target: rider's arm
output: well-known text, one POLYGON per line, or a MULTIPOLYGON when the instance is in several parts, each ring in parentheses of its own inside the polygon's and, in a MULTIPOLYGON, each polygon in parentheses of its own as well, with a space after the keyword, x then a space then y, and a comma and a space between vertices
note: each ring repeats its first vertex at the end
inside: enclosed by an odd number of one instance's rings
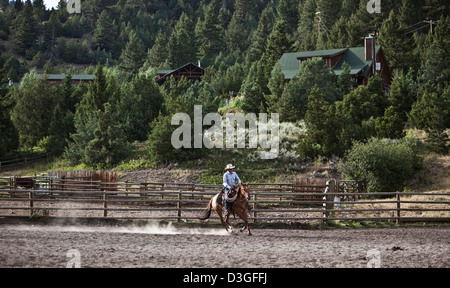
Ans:
POLYGON ((237 174, 236 172, 235 175, 235 179, 239 185, 241 182, 241 181, 238 175, 237 174))

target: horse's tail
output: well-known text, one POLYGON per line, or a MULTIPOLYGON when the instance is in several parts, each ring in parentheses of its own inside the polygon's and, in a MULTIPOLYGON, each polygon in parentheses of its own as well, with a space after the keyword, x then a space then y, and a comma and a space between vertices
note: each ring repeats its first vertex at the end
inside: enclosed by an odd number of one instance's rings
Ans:
POLYGON ((211 213, 212 206, 212 202, 214 198, 213 196, 209 202, 205 210, 204 209, 198 217, 201 220, 205 220, 209 218, 211 213))

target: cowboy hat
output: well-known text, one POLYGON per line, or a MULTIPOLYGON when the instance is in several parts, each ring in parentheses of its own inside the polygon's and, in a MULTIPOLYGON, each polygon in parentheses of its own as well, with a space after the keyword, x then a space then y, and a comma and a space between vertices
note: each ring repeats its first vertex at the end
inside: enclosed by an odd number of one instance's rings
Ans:
POLYGON ((227 165, 224 170, 234 169, 236 167, 231 164, 227 164, 227 165))

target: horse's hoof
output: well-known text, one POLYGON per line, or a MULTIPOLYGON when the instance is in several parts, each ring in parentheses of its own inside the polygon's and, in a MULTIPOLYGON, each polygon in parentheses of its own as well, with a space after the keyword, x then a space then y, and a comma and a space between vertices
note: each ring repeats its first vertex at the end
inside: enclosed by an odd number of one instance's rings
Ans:
POLYGON ((250 232, 249 231, 248 236, 252 236, 252 233, 250 232))

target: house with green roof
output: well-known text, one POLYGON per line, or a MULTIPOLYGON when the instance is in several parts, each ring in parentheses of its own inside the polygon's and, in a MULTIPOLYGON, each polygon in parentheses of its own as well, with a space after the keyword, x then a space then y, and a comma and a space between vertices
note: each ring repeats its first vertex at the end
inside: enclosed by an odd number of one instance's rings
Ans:
POLYGON ((390 87, 392 75, 383 52, 381 46, 375 45, 375 39, 371 37, 365 37, 365 47, 359 47, 336 49, 311 51, 287 53, 283 54, 280 60, 280 65, 286 81, 290 81, 299 71, 302 62, 315 57, 319 57, 323 59, 328 67, 333 70, 336 75, 343 74, 343 65, 346 61, 350 67, 352 77, 358 85, 366 85, 369 78, 376 73, 382 77, 383 81, 383 86, 386 88, 390 87))

